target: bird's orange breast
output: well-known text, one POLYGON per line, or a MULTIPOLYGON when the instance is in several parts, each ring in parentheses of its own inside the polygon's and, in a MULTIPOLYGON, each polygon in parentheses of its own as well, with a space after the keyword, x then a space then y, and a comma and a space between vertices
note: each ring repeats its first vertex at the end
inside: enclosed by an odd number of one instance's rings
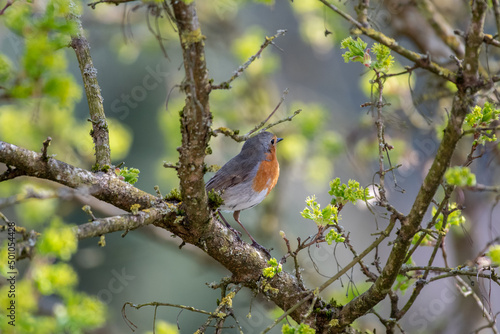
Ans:
POLYGON ((266 189, 267 189, 267 194, 273 189, 276 184, 278 180, 279 174, 279 164, 277 160, 276 155, 274 150, 270 153, 266 153, 266 159, 261 162, 258 169, 255 177, 252 184, 252 188, 254 191, 259 193, 266 189))

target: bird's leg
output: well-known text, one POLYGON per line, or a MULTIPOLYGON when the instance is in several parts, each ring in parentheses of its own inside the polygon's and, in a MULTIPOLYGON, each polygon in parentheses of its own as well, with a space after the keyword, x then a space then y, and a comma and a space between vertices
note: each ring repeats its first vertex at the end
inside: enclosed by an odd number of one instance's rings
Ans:
POLYGON ((263 251, 270 257, 271 257, 270 251, 258 243, 256 241, 250 234, 242 224, 239 219, 240 211, 235 211, 233 215, 233 217, 238 224, 240 225, 250 238, 252 241, 252 246, 263 251))
POLYGON ((220 210, 217 210, 217 212, 219 216, 228 229, 230 229, 235 235, 237 240, 240 241, 241 241, 240 235, 241 237, 241 232, 238 231, 233 228, 225 219, 222 215, 220 210))

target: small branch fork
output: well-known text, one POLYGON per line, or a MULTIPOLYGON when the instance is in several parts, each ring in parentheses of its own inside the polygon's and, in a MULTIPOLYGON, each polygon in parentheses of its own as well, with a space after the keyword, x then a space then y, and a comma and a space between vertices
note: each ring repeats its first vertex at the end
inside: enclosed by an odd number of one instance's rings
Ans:
POLYGON ((250 138, 252 134, 261 129, 259 132, 265 131, 283 122, 290 121, 302 111, 302 109, 297 110, 290 116, 284 118, 277 121, 264 126, 275 113, 284 101, 285 97, 288 93, 288 89, 285 89, 279 102, 272 112, 269 114, 267 118, 244 135, 238 135, 238 131, 234 131, 227 128, 220 127, 212 131, 212 136, 216 136, 221 133, 233 139, 237 142, 245 141, 250 138))
POLYGON ((245 63, 236 70, 231 78, 227 81, 221 83, 217 85, 212 85, 210 89, 229 89, 231 88, 230 84, 237 78, 257 59, 258 59, 265 48, 271 44, 275 45, 273 40, 286 34, 287 30, 278 30, 276 34, 270 37, 267 37, 256 54, 252 55, 245 63))
POLYGON ((153 329, 153 333, 155 333, 156 317, 158 307, 163 306, 178 308, 182 310, 186 310, 197 313, 208 315, 208 319, 198 330, 199 333, 204 333, 211 323, 215 320, 216 333, 221 333, 225 321, 230 315, 234 319, 241 333, 242 330, 235 315, 231 306, 232 304, 232 300, 241 289, 241 286, 237 285, 227 294, 227 287, 229 283, 223 283, 216 286, 221 288, 221 299, 215 311, 211 312, 189 306, 162 302, 152 302, 141 304, 137 304, 129 302, 124 303, 121 311, 123 319, 129 328, 134 332, 138 328, 127 316, 126 311, 126 307, 129 306, 138 310, 139 309, 146 306, 154 306, 153 329))

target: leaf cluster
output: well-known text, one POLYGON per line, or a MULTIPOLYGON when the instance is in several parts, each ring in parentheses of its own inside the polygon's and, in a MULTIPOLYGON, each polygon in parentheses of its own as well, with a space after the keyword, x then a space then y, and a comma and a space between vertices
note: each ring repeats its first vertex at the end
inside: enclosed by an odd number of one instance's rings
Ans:
MULTIPOLYGON (((480 128, 489 126, 495 121, 499 120, 500 110, 495 108, 493 104, 485 101, 483 108, 479 106, 475 106, 472 111, 472 112, 466 115, 464 122, 467 128, 480 130, 480 128)), ((497 138, 493 130, 482 130, 481 133, 476 136, 474 140, 474 145, 480 144, 483 145, 487 142, 493 142, 497 140, 497 138)))
POLYGON ((267 278, 272 278, 277 274, 279 274, 282 270, 282 264, 278 262, 275 258, 272 258, 267 261, 267 262, 269 266, 263 269, 263 276, 267 278))
POLYGON ((370 49, 367 48, 367 43, 365 42, 359 37, 355 40, 350 36, 341 42, 341 49, 347 49, 347 51, 342 55, 346 63, 351 62, 360 62, 366 67, 382 72, 388 72, 394 64, 394 58, 390 53, 390 49, 386 46, 375 42, 372 47, 372 51, 375 56, 374 60, 370 55, 370 49))

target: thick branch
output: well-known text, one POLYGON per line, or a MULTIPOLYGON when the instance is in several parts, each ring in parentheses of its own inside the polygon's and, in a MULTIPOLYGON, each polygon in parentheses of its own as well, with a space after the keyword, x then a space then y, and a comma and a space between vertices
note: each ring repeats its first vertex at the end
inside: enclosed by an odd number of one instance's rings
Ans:
POLYGON ((198 20, 194 1, 189 4, 183 1, 172 0, 171 3, 176 21, 183 54, 185 77, 185 82, 183 88, 186 94, 185 105, 181 115, 182 146, 178 149, 180 153, 178 172, 183 203, 188 220, 199 228, 199 233, 203 234, 202 227, 210 218, 204 181, 204 165, 205 152, 210 136, 210 128, 212 121, 209 105, 210 84, 206 67, 204 48, 204 40, 198 20))
POLYGON ((104 201, 112 204, 124 210, 129 211, 132 204, 139 204, 141 209, 149 208, 159 200, 156 197, 140 190, 125 182, 118 179, 114 174, 101 172, 97 173, 93 173, 86 170, 75 167, 53 158, 49 158, 44 160, 41 153, 37 153, 11 144, 0 141, 0 162, 11 166, 15 166, 17 170, 23 171, 24 175, 55 181, 56 182, 78 190, 83 195, 90 195, 104 201))
POLYGON ((94 66, 90 54, 90 46, 83 34, 83 30, 79 18, 75 17, 73 19, 79 26, 79 31, 78 35, 72 37, 71 46, 75 51, 78 61, 83 81, 88 103, 90 116, 90 120, 92 124, 92 130, 91 134, 95 145, 96 164, 95 169, 102 170, 107 166, 111 166, 111 161, 109 139, 109 132, 103 105, 103 99, 101 95, 101 90, 97 78, 97 70, 94 66))
MULTIPOLYGON (((184 242, 193 244, 204 251, 222 265, 232 272, 233 280, 253 289, 258 288, 271 300, 278 306, 285 310, 298 303, 303 296, 311 292, 301 287, 294 276, 283 271, 270 280, 260 281, 262 270, 267 267, 267 259, 251 245, 236 239, 231 231, 216 219, 210 219, 203 226, 203 233, 200 233, 200 228, 179 215, 178 204, 159 201, 157 197, 141 191, 131 185, 120 180, 111 174, 101 173, 93 173, 67 164, 52 158, 44 161, 41 153, 34 152, 0 141, 0 162, 8 164, 26 172, 26 175, 51 180, 76 189, 87 195, 91 195, 128 211, 133 204, 140 204, 142 209, 135 214, 98 219, 79 226, 77 230, 79 239, 94 237, 113 232, 131 230, 145 225, 152 224, 165 229, 182 238, 184 242)), ((292 312, 291 316, 298 321, 310 309, 310 304, 306 303, 292 312)))

